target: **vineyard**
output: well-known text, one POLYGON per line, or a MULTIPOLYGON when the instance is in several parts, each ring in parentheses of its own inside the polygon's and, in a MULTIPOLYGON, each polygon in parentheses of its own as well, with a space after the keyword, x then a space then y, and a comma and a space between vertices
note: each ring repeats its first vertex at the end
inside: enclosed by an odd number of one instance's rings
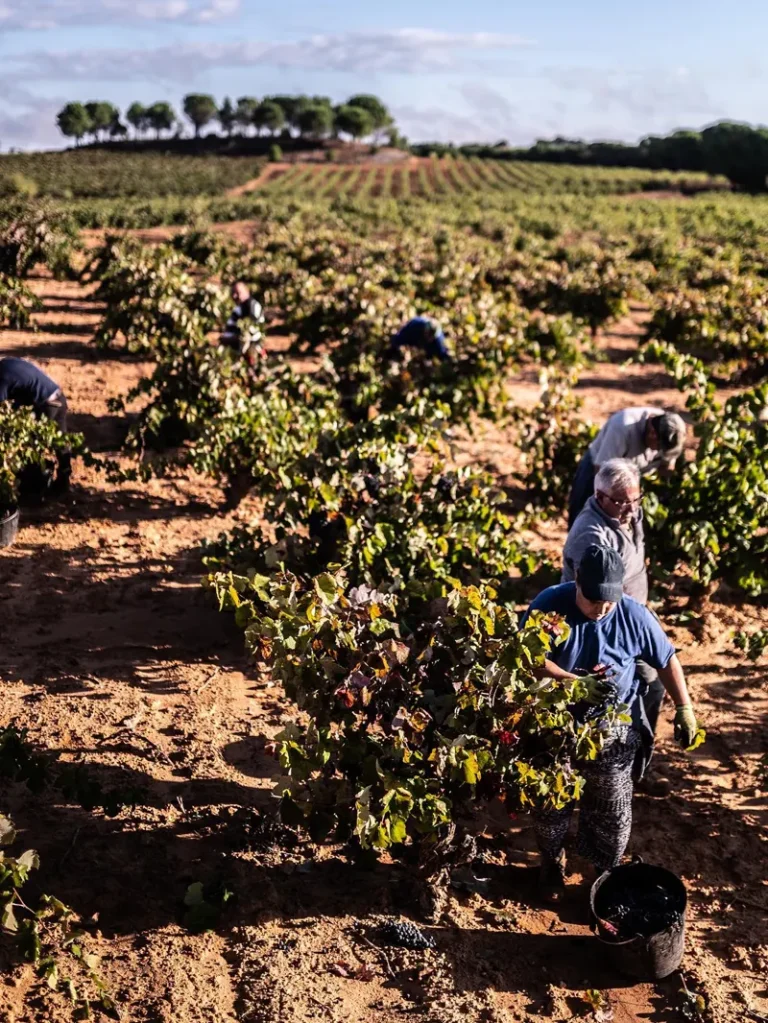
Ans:
POLYGON ((298 195, 311 198, 390 198, 405 199, 412 196, 439 200, 450 195, 517 192, 530 193, 604 195, 669 189, 674 190, 686 189, 694 191, 724 183, 701 174, 647 172, 624 169, 579 168, 472 158, 412 158, 391 163, 354 166, 279 164, 268 166, 263 172, 255 190, 266 195, 298 195))
POLYGON ((768 207, 761 198, 696 191, 712 183, 701 177, 447 157, 346 165, 323 162, 269 163, 189 197, 146 183, 143 192, 73 191, 54 204, 16 197, 0 219, 1 352, 33 359, 60 384, 69 401, 71 437, 2 405, 0 501, 22 504, 20 537, 1 553, 3 656, 0 732, 3 1018, 12 1023, 59 1023, 88 1018, 160 1023, 454 1020, 741 1023, 768 1019, 765 873, 768 697, 764 678, 768 585, 768 276, 768 207), (689 754, 674 746, 668 705, 663 711, 657 760, 672 792, 663 799, 638 792, 630 852, 681 874, 691 899, 684 969, 659 984, 622 982, 601 957, 588 926, 586 865, 575 859, 566 903, 554 910, 537 903, 531 812, 578 802, 585 782, 577 765, 595 757, 620 706, 581 720, 572 707, 597 701, 593 678, 539 682, 535 671, 567 627, 539 614, 518 625, 531 598, 559 577, 569 487, 582 452, 610 412, 646 403, 683 412, 693 431, 677 474, 648 478, 644 505, 655 609, 680 654, 708 740, 689 754), (61 500, 25 504, 17 479, 25 466, 42 466, 66 444, 76 457, 73 490, 61 500), (389 338, 414 314, 432 315, 445 329, 453 360, 437 364, 420 352, 388 358, 389 338), (249 282, 265 313, 247 325, 247 359, 221 344, 233 280, 249 282))

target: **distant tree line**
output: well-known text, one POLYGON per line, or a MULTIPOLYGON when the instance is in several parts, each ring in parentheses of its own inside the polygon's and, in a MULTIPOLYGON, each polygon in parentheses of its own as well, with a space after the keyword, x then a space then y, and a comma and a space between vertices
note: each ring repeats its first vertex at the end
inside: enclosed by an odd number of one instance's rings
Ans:
MULTIPOLYGON (((196 138, 212 123, 217 123, 226 135, 279 135, 283 133, 308 139, 346 136, 354 140, 373 138, 400 146, 404 143, 385 104, 375 95, 359 94, 336 106, 326 96, 284 95, 267 96, 261 99, 245 96, 233 103, 227 96, 220 106, 212 95, 194 93, 184 96, 182 103, 183 113, 192 126, 196 138)), ((66 104, 57 115, 57 124, 66 138, 74 138, 78 145, 84 138, 99 141, 125 138, 130 134, 128 125, 133 129, 134 137, 138 139, 153 131, 158 139, 173 131, 178 138, 183 133, 184 123, 169 102, 159 102, 146 106, 135 101, 126 111, 124 121, 117 107, 106 101, 94 101, 86 103, 74 102, 66 104)))
POLYGON ((412 147, 417 154, 456 152, 461 154, 504 159, 660 170, 701 172, 728 177, 735 185, 753 191, 768 189, 768 129, 737 122, 719 122, 700 131, 680 130, 666 136, 650 136, 635 145, 613 142, 589 142, 559 137, 552 140, 539 140, 529 148, 511 148, 503 141, 491 146, 485 145, 448 146, 438 143, 426 144, 412 147))

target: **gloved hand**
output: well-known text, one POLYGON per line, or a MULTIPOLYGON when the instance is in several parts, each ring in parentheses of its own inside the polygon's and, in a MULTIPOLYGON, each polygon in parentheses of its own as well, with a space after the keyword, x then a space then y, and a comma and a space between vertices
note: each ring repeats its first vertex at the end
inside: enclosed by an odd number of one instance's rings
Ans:
POLYGON ((687 703, 676 708, 674 723, 674 736, 676 741, 686 750, 693 745, 696 739, 698 730, 698 723, 691 704, 687 703))
POLYGON ((576 674, 590 679, 588 686, 588 702, 597 705, 603 705, 616 696, 615 681, 615 670, 611 665, 598 664, 590 671, 576 669, 576 674))

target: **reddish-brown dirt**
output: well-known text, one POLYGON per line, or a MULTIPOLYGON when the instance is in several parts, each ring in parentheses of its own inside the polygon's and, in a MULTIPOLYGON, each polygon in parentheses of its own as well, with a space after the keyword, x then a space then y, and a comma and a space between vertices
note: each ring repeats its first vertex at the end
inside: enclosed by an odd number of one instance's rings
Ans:
MULTIPOLYGON (((224 514, 221 493, 205 479, 173 477, 143 485, 111 486, 95 471, 79 469, 71 496, 59 504, 26 514, 17 545, 0 553, 1 722, 18 721, 57 760, 85 765, 106 785, 134 785, 142 791, 140 806, 111 818, 71 806, 59 795, 7 789, 4 804, 23 830, 22 842, 41 851, 42 868, 32 884, 63 899, 92 922, 90 945, 101 957, 99 969, 130 1023, 358 1023, 567 1020, 589 1014, 582 997, 588 988, 608 992, 616 1023, 674 1022, 679 976, 653 986, 620 980, 586 926, 587 883, 577 871, 570 880, 568 900, 555 912, 538 906, 532 893, 536 857, 526 820, 489 819, 487 881, 483 894, 453 893, 444 922, 433 929, 437 952, 382 955, 358 932, 382 914, 409 913, 393 863, 362 871, 334 848, 249 849, 235 808, 268 806, 276 767, 263 745, 291 716, 278 688, 255 671, 242 652, 242 636, 202 591, 199 543, 255 513, 255 501, 224 514), (213 933, 195 937, 179 924, 183 892, 192 881, 224 882, 237 896, 213 933)), ((664 715, 657 763, 673 785, 665 800, 637 794, 631 852, 674 869, 685 879, 691 897, 685 966, 688 983, 707 997, 715 1023, 744 1023, 768 1018, 767 808, 754 776, 768 721, 765 667, 745 664, 731 652, 730 629, 767 625, 766 611, 717 598, 694 628, 671 628, 710 738, 701 750, 686 756, 672 744, 668 710, 664 715)), ((5 332, 0 337, 1 351, 33 358, 61 384, 70 401, 73 425, 96 450, 116 450, 123 424, 107 410, 107 398, 124 393, 142 372, 142 364, 96 355, 88 341, 99 313, 78 285, 41 279, 33 283, 45 302, 37 333, 5 332)), ((681 406, 673 383, 654 367, 621 366, 636 345, 642 312, 636 311, 600 340, 607 360, 589 369, 580 383, 587 416, 596 420, 633 402, 681 406)), ((0 1019, 13 1023, 64 1023, 72 1014, 63 994, 39 994, 31 967, 10 961, 5 950, 6 983, 0 987, 0 1019)), ((477 436, 456 439, 456 460, 484 464, 505 477, 519 464, 511 433, 481 428, 477 436)), ((534 403, 539 387, 533 372, 515 383, 519 403, 534 403)), ((541 528, 540 541, 555 556, 564 537, 562 523, 541 528)), ((252 225, 227 228, 248 238, 252 225)))

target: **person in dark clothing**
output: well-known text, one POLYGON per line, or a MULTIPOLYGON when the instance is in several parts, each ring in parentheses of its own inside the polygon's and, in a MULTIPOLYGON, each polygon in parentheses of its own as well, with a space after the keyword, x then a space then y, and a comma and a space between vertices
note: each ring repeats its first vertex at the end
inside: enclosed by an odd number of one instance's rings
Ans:
POLYGON ((425 316, 417 316, 408 321, 392 339, 388 353, 391 358, 399 358, 403 348, 409 347, 419 349, 428 356, 443 362, 450 361, 451 357, 442 328, 435 320, 425 316))
POLYGON ((238 355, 251 361, 255 354, 265 354, 259 342, 262 336, 260 326, 264 323, 263 306, 252 296, 248 287, 243 281, 237 281, 232 287, 232 299, 236 304, 226 324, 220 339, 221 343, 238 355), (244 331, 242 321, 250 321, 250 329, 244 331))
MULTIPOLYGON (((8 357, 0 360, 0 401, 9 401, 17 408, 31 407, 38 417, 51 419, 64 434, 68 432, 67 425, 68 407, 66 398, 58 384, 32 363, 20 358, 8 357)), ((62 491, 68 487, 71 476, 71 452, 67 449, 58 453, 58 467, 56 479, 53 486, 54 490, 62 491)))

